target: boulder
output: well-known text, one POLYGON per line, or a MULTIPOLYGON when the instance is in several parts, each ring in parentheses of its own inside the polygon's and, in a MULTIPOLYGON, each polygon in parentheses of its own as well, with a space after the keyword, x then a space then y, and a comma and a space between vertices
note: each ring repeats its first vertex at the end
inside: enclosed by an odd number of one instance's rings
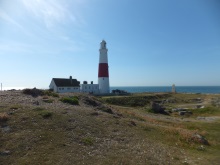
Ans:
POLYGON ((164 109, 165 110, 166 109, 159 104, 160 103, 152 102, 151 105, 151 110, 155 113, 165 113, 164 109))
POLYGON ((195 142, 196 141, 200 143, 205 145, 209 145, 209 144, 205 137, 202 136, 196 133, 194 135, 193 133, 192 140, 193 138, 195 142))

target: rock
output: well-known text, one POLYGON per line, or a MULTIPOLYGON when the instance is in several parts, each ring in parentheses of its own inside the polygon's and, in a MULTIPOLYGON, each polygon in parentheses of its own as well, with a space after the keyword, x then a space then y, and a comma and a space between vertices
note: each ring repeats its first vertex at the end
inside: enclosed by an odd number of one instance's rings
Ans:
POLYGON ((6 114, 11 115, 15 114, 13 113, 15 112, 11 112, 11 111, 6 114))
POLYGON ((151 105, 151 110, 155 113, 165 113, 164 109, 165 110, 166 109, 159 104, 155 102, 152 102, 151 105))
POLYGON ((206 138, 196 133, 195 134, 194 133, 192 137, 194 140, 195 141, 205 145, 209 145, 208 141, 205 139, 206 138))
POLYGON ((38 105, 39 105, 39 101, 34 101, 33 104, 38 105))
POLYGON ((170 113, 172 113, 172 111, 168 110, 164 110, 165 112, 169 114, 170 113))
POLYGON ((7 125, 3 126, 2 125, 2 130, 5 134, 6 133, 10 132, 11 128, 7 125))
POLYGON ((179 115, 185 115, 186 111, 179 111, 179 115))
POLYGON ((2 156, 6 156, 11 154, 11 152, 7 150, 5 151, 0 152, 1 157, 2 156))
POLYGON ((192 112, 190 111, 179 111, 179 115, 182 115, 180 116, 185 115, 192 115, 192 112))
POLYGON ((136 126, 136 123, 134 121, 130 121, 129 125, 136 126))
POLYGON ((204 108, 204 106, 202 105, 197 105, 196 107, 197 109, 202 108, 204 108))
POLYGON ((110 107, 103 105, 101 105, 97 107, 97 110, 101 110, 102 111, 110 114, 114 114, 114 113, 111 108, 108 108, 110 107))

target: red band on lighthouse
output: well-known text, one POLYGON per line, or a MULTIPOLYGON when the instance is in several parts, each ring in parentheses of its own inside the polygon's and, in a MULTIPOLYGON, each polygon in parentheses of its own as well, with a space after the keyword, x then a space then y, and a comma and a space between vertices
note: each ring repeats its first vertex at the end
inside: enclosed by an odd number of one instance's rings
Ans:
POLYGON ((99 63, 99 68, 98 77, 109 77, 108 68, 108 64, 106 63, 99 63))

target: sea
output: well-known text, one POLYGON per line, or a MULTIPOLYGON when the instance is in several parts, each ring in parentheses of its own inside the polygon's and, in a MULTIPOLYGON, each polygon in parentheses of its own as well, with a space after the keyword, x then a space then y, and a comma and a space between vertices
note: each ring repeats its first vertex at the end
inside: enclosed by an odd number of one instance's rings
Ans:
MULTIPOLYGON (((134 93, 153 92, 171 92, 172 88, 172 86, 112 86, 111 88, 110 86, 110 91, 117 89, 127 91, 125 92, 134 93)), ((220 94, 220 86, 176 86, 176 91, 179 93, 196 93, 213 94, 220 94)), ((10 89, 21 90, 27 88, 33 88, 31 87, 3 87, 2 91, 3 90, 12 90, 10 89)), ((47 89, 45 88, 39 88, 42 89, 47 89)))
MULTIPOLYGON (((114 86, 116 87, 110 87, 110 90, 114 90, 116 89, 123 90, 130 93, 135 93, 152 92, 171 92, 172 88, 172 86, 136 86, 130 87, 132 86, 127 87, 123 87, 123 86, 118 87, 114 86)), ((176 86, 176 92, 181 93, 195 93, 212 94, 220 94, 220 86, 176 86)))

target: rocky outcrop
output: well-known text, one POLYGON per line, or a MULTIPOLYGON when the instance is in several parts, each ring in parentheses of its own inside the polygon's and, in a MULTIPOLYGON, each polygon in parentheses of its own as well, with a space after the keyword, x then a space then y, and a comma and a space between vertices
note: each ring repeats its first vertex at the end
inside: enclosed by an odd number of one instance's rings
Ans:
POLYGON ((155 113, 160 113, 164 114, 167 112, 163 111, 166 109, 159 104, 160 103, 155 102, 151 102, 151 110, 155 113))

